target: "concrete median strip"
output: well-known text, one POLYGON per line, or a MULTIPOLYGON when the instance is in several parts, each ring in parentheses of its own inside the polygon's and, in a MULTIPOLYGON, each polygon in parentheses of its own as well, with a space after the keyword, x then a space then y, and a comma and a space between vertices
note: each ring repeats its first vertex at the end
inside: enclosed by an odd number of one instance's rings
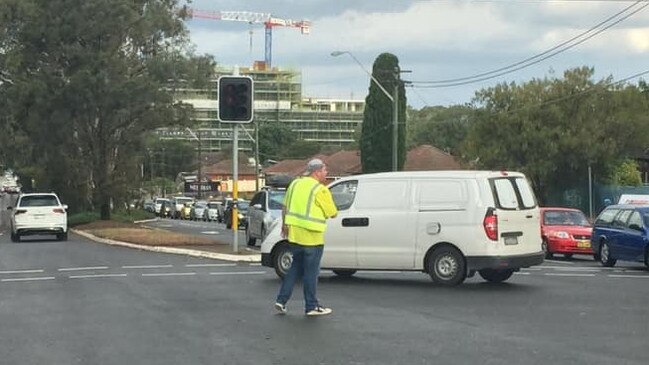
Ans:
POLYGON ((147 251, 153 252, 174 254, 219 260, 237 262, 261 262, 261 254, 243 255, 224 254, 199 250, 169 247, 141 245, 102 238, 82 231, 71 229, 71 232, 96 242, 117 246, 125 247, 147 251))

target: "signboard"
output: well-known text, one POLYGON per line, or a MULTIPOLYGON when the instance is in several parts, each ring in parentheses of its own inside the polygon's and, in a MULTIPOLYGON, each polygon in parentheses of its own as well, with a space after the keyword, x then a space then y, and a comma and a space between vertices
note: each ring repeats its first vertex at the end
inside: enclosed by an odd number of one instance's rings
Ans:
POLYGON ((618 204, 622 204, 643 205, 649 205, 649 195, 629 194, 622 194, 620 197, 618 204))
MULTIPOLYGON (((200 188, 201 192, 214 192, 219 190, 219 182, 200 182, 200 188)), ((197 193, 199 190, 199 183, 195 181, 193 182, 185 182, 184 187, 184 193, 197 193)))

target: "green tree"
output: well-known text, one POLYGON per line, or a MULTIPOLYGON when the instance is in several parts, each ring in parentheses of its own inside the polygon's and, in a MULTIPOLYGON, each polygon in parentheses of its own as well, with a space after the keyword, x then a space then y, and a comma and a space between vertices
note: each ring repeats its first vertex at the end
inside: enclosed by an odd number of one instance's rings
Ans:
POLYGON ((317 154, 321 151, 321 146, 315 142, 302 140, 298 140, 293 143, 285 147, 282 151, 282 159, 305 159, 317 154))
POLYGON ((70 202, 100 209, 102 219, 110 218, 110 201, 129 189, 124 185, 137 183, 137 167, 144 154, 144 136, 155 128, 182 124, 190 121, 191 106, 174 102, 169 80, 183 77, 185 83, 201 79, 210 74, 214 63, 210 57, 195 56, 188 47, 188 37, 183 21, 184 13, 177 11, 178 0, 2 0, 0 4, 0 33, 1 65, 3 82, 0 87, 0 98, 8 100, 8 113, 4 119, 16 137, 28 140, 20 156, 10 157, 32 172, 43 187, 59 191, 70 202))
MULTIPOLYGON (((369 92, 366 101, 360 143, 361 160, 363 172, 367 173, 387 171, 392 171, 393 104, 375 82, 370 81, 369 92)), ((397 169, 401 170, 405 162, 405 128, 406 104, 405 89, 398 73, 399 68, 398 59, 395 55, 388 53, 382 53, 375 60, 372 73, 375 79, 392 95, 396 85, 398 89, 398 130, 397 169)))
POLYGON ((454 155, 459 155, 461 146, 468 134, 471 119, 474 111, 471 107, 458 105, 449 107, 440 106, 426 107, 419 110, 410 109, 408 113, 408 147, 410 148, 425 144, 431 145, 446 151, 454 155))
POLYGON ((258 132, 259 157, 262 162, 269 159, 274 160, 279 160, 283 158, 285 154, 284 152, 286 147, 292 145, 297 141, 297 134, 287 126, 283 124, 275 122, 260 122, 258 132))
POLYGON ((613 185, 626 186, 638 186, 642 184, 642 178, 638 168, 638 165, 636 161, 629 159, 625 159, 627 160, 622 161, 619 165, 615 166, 610 177, 610 181, 613 185))

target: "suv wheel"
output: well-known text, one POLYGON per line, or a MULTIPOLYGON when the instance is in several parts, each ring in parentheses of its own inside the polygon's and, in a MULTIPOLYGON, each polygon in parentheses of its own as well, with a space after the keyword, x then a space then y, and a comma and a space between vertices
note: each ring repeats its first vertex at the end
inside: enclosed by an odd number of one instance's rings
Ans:
POLYGON ((333 270, 334 274, 342 278, 349 278, 353 276, 356 272, 358 270, 343 269, 339 269, 337 270, 333 270))
POLYGON ((484 279, 490 282, 495 283, 499 283, 507 280, 513 275, 514 271, 513 269, 504 269, 500 270, 494 269, 484 269, 479 271, 479 275, 484 279))
POLYGON ((645 265, 646 265, 648 269, 649 267, 649 244, 646 249, 645 256, 645 265))
POLYGON ((290 248, 287 244, 280 244, 275 250, 273 257, 273 265, 276 273, 280 278, 284 278, 290 268, 292 264, 293 259, 292 254, 290 248))
POLYGON ((611 267, 615 265, 617 260, 610 257, 610 248, 605 240, 600 245, 599 255, 601 264, 606 267, 611 267))
POLYGON ((427 266, 428 272, 434 282, 447 286, 453 286, 462 283, 465 279, 467 274, 465 261, 463 256, 456 248, 448 246, 443 246, 434 250, 430 255, 427 261, 427 266))

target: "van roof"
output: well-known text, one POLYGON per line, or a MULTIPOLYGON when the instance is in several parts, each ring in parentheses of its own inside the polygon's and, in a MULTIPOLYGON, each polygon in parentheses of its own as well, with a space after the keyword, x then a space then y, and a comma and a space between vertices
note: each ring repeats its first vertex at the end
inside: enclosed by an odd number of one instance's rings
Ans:
POLYGON ((345 177, 345 179, 364 179, 387 178, 458 178, 487 178, 509 176, 524 177, 523 173, 512 171, 498 171, 476 170, 437 170, 435 171, 409 171, 387 172, 376 173, 356 175, 345 177))

